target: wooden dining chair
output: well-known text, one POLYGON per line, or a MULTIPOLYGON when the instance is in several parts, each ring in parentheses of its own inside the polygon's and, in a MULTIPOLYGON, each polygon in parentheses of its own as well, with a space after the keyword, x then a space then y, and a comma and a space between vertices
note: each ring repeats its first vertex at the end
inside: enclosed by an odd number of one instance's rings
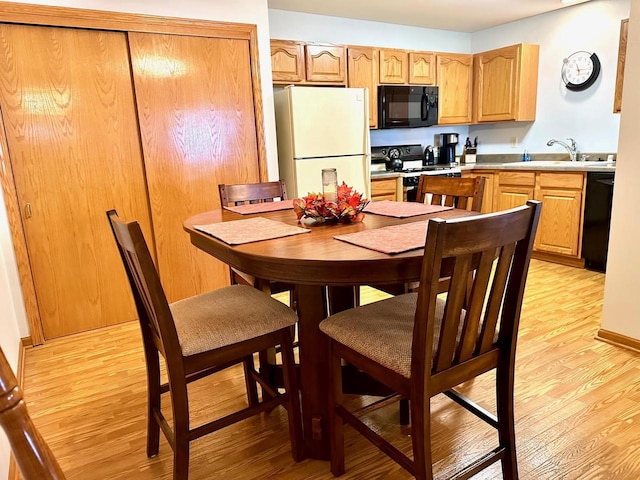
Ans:
POLYGON ((30 417, 24 401, 22 391, 12 370, 1 348, 0 349, 0 424, 6 435, 23 480, 65 480, 65 476, 51 451, 35 427, 30 417))
POLYGON ((448 177, 425 175, 421 175, 419 180, 417 189, 416 202, 424 203, 430 194, 430 204, 435 205, 439 205, 452 206, 456 208, 479 212, 481 211, 483 199, 486 178, 480 176, 472 177, 448 177))
MULTIPOLYGON (((291 330, 297 319, 296 314, 287 306, 255 288, 243 285, 233 285, 168 304, 157 272, 138 222, 122 222, 114 210, 107 212, 131 287, 142 333, 147 370, 148 393, 147 456, 157 456, 159 449, 159 430, 163 431, 174 452, 173 480, 186 480, 188 476, 190 442, 196 439, 256 414, 284 404, 288 412, 289 430, 293 458, 298 462, 303 456, 301 414, 293 352, 291 330), (249 406, 244 409, 195 428, 190 428, 187 384, 233 365, 241 363, 244 367, 245 379, 249 406), (281 345, 283 363, 285 394, 280 394, 264 382, 254 368, 253 353, 275 346, 281 345), (161 393, 170 394, 173 419, 173 430, 161 412, 161 393), (159 356, 164 357, 168 376, 168 384, 160 384, 159 356), (258 400, 257 383, 269 394, 269 399, 258 400)), ((211 392, 211 399, 215 400, 215 392, 211 392)))
MULTIPOLYGON (((221 207, 287 200, 287 195, 285 184, 283 180, 276 181, 246 184, 218 184, 221 207)), ((231 284, 237 284, 253 286, 269 293, 277 293, 289 291, 290 297, 290 305, 292 309, 296 310, 297 304, 297 297, 294 286, 288 283, 273 281, 259 279, 249 274, 230 267, 230 274, 231 284)))
MULTIPOLYGON (((481 176, 464 178, 421 175, 419 181, 416 202, 425 203, 428 199, 430 204, 448 206, 477 212, 481 212, 484 192, 485 178, 481 176)), ((377 285, 374 287, 392 295, 397 295, 417 290, 418 282, 377 285)), ((443 293, 448 287, 448 279, 443 279, 440 286, 443 293)))
POLYGON ((343 423, 348 423, 419 480, 432 479, 430 397, 443 393, 498 430, 498 446, 462 469, 453 479, 469 478, 500 459, 504 478, 510 480, 517 478, 514 420, 514 374, 516 343, 523 296, 530 259, 541 208, 541 202, 529 201, 526 206, 487 215, 450 220, 434 219, 429 222, 418 292, 401 295, 336 314, 322 321, 319 328, 331 339, 329 432, 331 447, 331 470, 336 477, 345 471, 343 423), (341 381, 341 358, 347 361, 410 400, 411 432, 413 460, 405 455, 344 406, 341 381), (497 415, 491 413, 457 392, 453 387, 495 369, 497 415), (440 279, 443 275, 452 277, 446 300, 438 297, 440 279), (469 274, 475 268, 469 301, 463 309, 469 274))
MULTIPOLYGON (((284 180, 246 184, 218 184, 221 207, 287 200, 287 194, 284 180)), ((298 300, 295 285, 283 282, 261 279, 229 266, 231 284, 249 285, 271 294, 289 292, 289 305, 296 312, 298 300)), ((279 369, 273 367, 278 364, 277 359, 278 348, 271 348, 265 351, 260 352, 259 357, 261 374, 273 385, 280 382, 275 379, 279 369)))

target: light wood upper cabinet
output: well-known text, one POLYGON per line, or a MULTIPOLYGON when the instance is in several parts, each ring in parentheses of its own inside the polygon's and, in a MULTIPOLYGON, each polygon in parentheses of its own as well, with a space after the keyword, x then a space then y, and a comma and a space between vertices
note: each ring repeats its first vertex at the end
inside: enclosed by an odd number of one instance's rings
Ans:
POLYGON ((380 70, 379 79, 379 83, 384 84, 407 84, 408 80, 408 54, 405 50, 389 49, 379 49, 379 66, 380 70))
POLYGON ((419 85, 432 85, 436 83, 436 65, 435 54, 432 52, 409 52, 408 63, 409 61, 409 83, 419 85))
POLYGON ((304 47, 303 43, 290 41, 278 40, 271 40, 271 57, 273 82, 301 82, 305 80, 304 57, 304 47))
POLYGON ((377 96, 378 74, 378 54, 377 49, 370 47, 349 46, 347 50, 348 62, 348 67, 347 74, 349 87, 367 88, 369 96, 369 125, 372 129, 377 127, 377 96))
POLYGON ((476 54, 474 56, 474 120, 479 122, 514 121, 535 121, 537 93, 538 63, 539 49, 538 45, 522 44, 511 46, 476 54))
POLYGON ((317 44, 305 44, 306 78, 308 82, 346 83, 346 51, 344 46, 337 45, 317 44))
POLYGON ((628 32, 628 25, 629 19, 623 19, 621 23, 619 45, 617 69, 614 98, 614 104, 613 113, 621 113, 621 108, 623 85, 626 56, 628 32))
POLYGON ((467 54, 436 53, 436 73, 439 95, 438 124, 468 124, 472 122, 472 89, 473 67, 473 55, 467 54))
POLYGON ((346 48, 341 45, 302 42, 283 40, 271 40, 272 81, 277 84, 289 83, 346 85, 346 48))

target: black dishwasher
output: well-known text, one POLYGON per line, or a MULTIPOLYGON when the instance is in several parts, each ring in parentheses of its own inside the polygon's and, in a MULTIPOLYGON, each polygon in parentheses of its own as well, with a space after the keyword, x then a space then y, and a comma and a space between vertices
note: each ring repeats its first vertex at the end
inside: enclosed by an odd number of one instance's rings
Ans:
POLYGON ((591 172, 587 174, 587 181, 585 203, 582 248, 582 256, 585 261, 585 268, 604 272, 606 268, 607 253, 608 247, 614 180, 614 173, 591 172))

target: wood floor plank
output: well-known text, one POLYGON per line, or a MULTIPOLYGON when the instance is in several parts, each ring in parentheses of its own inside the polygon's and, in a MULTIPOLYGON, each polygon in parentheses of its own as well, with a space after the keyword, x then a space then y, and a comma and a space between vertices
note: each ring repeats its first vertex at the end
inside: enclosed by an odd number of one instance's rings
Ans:
MULTIPOLYGON (((532 260, 522 313, 516 368, 515 405, 518 460, 521 479, 640 479, 640 355, 594 339, 601 319, 604 274, 532 260)), ((24 389, 29 411, 70 479, 94 480, 111 479, 171 479, 172 455, 165 440, 161 440, 160 455, 148 460, 145 453, 145 366, 137 323, 128 323, 51 341, 26 352, 24 389)), ((327 461, 307 460, 297 464, 291 460, 285 412, 280 408, 199 439, 191 446, 190 479, 262 479, 266 478, 332 480, 327 461)), ((442 478, 494 445, 496 432, 444 397, 432 400, 433 452, 436 476, 442 478)), ((196 424, 246 405, 242 370, 236 367, 190 385, 192 421, 196 424)), ((406 479, 411 477, 354 431, 346 427, 346 479, 406 479)), ((398 408, 396 403, 370 414, 368 424, 408 453, 411 448, 409 429, 397 424, 398 408)), ((461 390, 489 410, 496 409, 491 373, 463 385, 461 390)), ((385 296, 374 289, 363 289, 361 299, 364 304, 385 296)), ((476 476, 475 480, 501 478, 498 465, 476 476)), ((169 403, 162 408, 170 417, 169 403)))

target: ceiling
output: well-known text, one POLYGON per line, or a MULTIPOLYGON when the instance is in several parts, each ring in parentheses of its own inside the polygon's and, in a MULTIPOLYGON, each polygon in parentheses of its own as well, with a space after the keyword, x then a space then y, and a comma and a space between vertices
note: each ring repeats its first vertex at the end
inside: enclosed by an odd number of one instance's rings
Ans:
POLYGON ((590 0, 577 0, 570 3, 563 3, 559 0, 324 0, 320 1, 302 0, 268 0, 268 8, 356 19, 463 32, 474 32, 558 9, 590 0))

